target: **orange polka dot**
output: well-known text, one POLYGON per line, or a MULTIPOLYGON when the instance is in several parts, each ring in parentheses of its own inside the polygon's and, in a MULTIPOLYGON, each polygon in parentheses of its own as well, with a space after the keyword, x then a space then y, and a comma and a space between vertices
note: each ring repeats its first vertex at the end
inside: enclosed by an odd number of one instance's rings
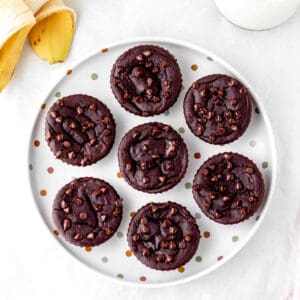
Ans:
POLYGON ((210 236, 210 232, 206 231, 203 233, 203 235, 205 238, 209 238, 210 236))
POLYGON ((41 106, 41 108, 43 111, 46 107, 46 104, 44 102, 41 106))
POLYGON ((43 188, 40 192, 41 197, 42 196, 46 196, 47 195, 47 191, 44 189, 43 188))
POLYGON ((104 48, 100 51, 103 53, 109 52, 108 51, 109 49, 108 48, 104 48))
POLYGON ((57 237, 59 234, 58 230, 56 229, 54 229, 53 232, 57 237))
POLYGON ((128 249, 125 253, 125 254, 127 257, 131 257, 132 256, 132 252, 129 250, 128 249))
POLYGON ((123 176, 121 172, 117 172, 117 177, 119 178, 123 178, 123 176))
POLYGON ((130 213, 130 217, 133 218, 136 214, 136 212, 134 211, 130 213))
POLYGON ((35 140, 34 142, 34 146, 37 147, 41 146, 40 145, 40 141, 39 140, 35 140))
POLYGON ((72 70, 70 69, 66 71, 67 76, 68 75, 72 74, 72 70))
POLYGON ((87 252, 91 252, 92 251, 92 247, 85 247, 85 249, 87 252))
POLYGON ((200 159, 201 158, 201 154, 199 152, 195 152, 197 153, 194 153, 194 158, 196 159, 200 159))
POLYGON ((54 170, 52 167, 49 167, 47 170, 48 173, 51 174, 55 171, 54 170))
POLYGON ((199 68, 198 67, 196 64, 192 64, 194 65, 191 65, 191 69, 194 71, 195 71, 199 68))
POLYGON ((140 279, 140 281, 146 281, 146 277, 144 276, 142 276, 138 279, 140 279))
POLYGON ((185 270, 184 266, 182 266, 178 268, 178 272, 183 273, 185 270))

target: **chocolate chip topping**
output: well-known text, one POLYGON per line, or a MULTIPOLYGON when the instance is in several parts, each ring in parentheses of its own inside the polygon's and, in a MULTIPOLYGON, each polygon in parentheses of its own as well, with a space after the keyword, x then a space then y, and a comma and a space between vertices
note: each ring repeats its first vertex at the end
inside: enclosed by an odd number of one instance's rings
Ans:
POLYGON ((122 216, 122 201, 112 186, 100 179, 85 177, 73 180, 62 188, 57 194, 54 201, 52 214, 54 223, 61 235, 69 242, 75 245, 83 247, 90 246, 95 246, 103 243, 110 238, 117 229, 120 223, 122 216))
POLYGON ((188 154, 186 145, 181 137, 171 126, 156 122, 151 122, 140 125, 130 130, 123 138, 119 146, 118 155, 120 169, 126 181, 133 187, 139 190, 150 193, 157 193, 165 191, 176 185, 183 177, 186 171, 188 160, 188 154))
POLYGON ((246 157, 236 153, 221 153, 210 158, 200 167, 195 176, 193 184, 193 195, 195 200, 206 216, 217 222, 225 224, 232 224, 240 222, 249 218, 256 212, 263 202, 265 188, 263 178, 255 163, 250 160, 246 157))
POLYGON ((45 131, 46 133, 46 139, 51 150, 56 157, 69 164, 80 166, 90 165, 107 155, 113 145, 115 134, 115 123, 109 109, 100 101, 90 96, 78 94, 65 97, 56 101, 52 106, 47 114, 45 131))
POLYGON ((182 82, 180 69, 175 58, 166 50, 160 47, 152 45, 142 45, 130 49, 121 55, 115 63, 111 72, 111 88, 116 98, 125 109, 137 115, 146 116, 160 114, 174 104, 180 92, 182 82))
POLYGON ((174 202, 166 202, 164 203, 150 203, 140 208, 130 222, 127 237, 129 245, 134 254, 142 263, 151 268, 162 270, 172 270, 187 263, 195 253, 198 247, 200 238, 200 232, 195 220, 186 208, 174 202))
POLYGON ((245 87, 239 82, 233 78, 226 75, 217 74, 203 77, 196 81, 189 89, 185 97, 184 104, 184 112, 187 123, 191 130, 196 136, 205 141, 212 144, 225 144, 233 141, 237 139, 244 133, 248 126, 251 118, 251 105, 252 97, 245 87))

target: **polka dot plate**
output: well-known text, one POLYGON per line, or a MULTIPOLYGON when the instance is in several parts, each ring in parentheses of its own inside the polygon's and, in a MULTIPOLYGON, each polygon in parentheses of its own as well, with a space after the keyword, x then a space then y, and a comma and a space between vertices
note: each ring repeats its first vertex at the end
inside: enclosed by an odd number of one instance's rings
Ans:
POLYGON ((235 255, 255 233, 267 211, 275 184, 277 165, 275 142, 270 124, 262 102, 244 78, 230 65, 212 53, 193 45, 169 39, 140 39, 119 43, 101 48, 69 70, 65 70, 65 73, 41 104, 32 132, 29 151, 29 174, 35 203, 52 236, 75 258, 104 276, 124 284, 150 287, 167 286, 192 280, 214 270, 235 255), (233 151, 246 155, 256 163, 262 172, 266 186, 265 203, 251 219, 236 225, 224 225, 216 223, 204 216, 192 197, 192 180, 197 170, 208 157, 223 151, 233 151), (58 98, 77 93, 89 94, 101 100, 109 107, 116 121, 117 127, 115 143, 109 154, 97 163, 83 168, 68 165, 55 158, 48 147, 44 137, 45 116, 49 108, 58 98), (111 92, 109 78, 111 69, 117 57, 126 50, 140 44, 157 44, 167 49, 175 55, 181 68, 183 77, 183 88, 175 105, 160 115, 145 118, 131 114, 122 108, 111 92), (180 133, 188 146, 189 156, 189 164, 187 172, 182 181, 169 191, 159 194, 148 194, 135 190, 125 182, 119 171, 117 156, 118 145, 123 135, 134 126, 151 121, 158 121, 169 124, 180 133), (175 270, 162 272, 150 269, 139 262, 128 248, 126 234, 130 219, 138 208, 150 201, 169 201, 177 202, 187 207, 197 220, 202 236, 198 250, 191 261, 175 270), (101 178, 110 183, 118 192, 124 200, 124 210, 122 222, 118 230, 110 240, 97 247, 80 248, 67 243, 59 234, 52 221, 51 214, 53 200, 58 190, 74 177, 91 176, 101 178), (250 125, 244 135, 235 142, 222 146, 208 144, 195 137, 186 124, 183 113, 183 99, 188 87, 198 78, 212 73, 225 73, 237 78, 250 90, 254 97, 253 113, 250 125))

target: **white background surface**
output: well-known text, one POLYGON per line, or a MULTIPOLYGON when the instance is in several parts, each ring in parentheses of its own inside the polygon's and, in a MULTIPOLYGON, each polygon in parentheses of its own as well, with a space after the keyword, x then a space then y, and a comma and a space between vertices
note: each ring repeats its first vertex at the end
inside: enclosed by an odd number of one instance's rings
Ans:
POLYGON ((0 262, 0 299, 128 299, 196 299, 200 300, 221 299, 300 299, 299 255, 300 217, 299 177, 300 159, 299 121, 300 111, 300 10, 287 23, 270 31, 255 32, 243 30, 227 22, 217 11, 212 0, 153 0, 148 2, 139 0, 70 0, 66 2, 78 12, 77 32, 69 58, 65 63, 50 66, 37 58, 28 45, 26 45, 12 82, 0 96, 0 144, 1 206, 0 223, 1 227, 0 262), (209 49, 226 60, 245 76, 264 102, 276 131, 281 160, 278 185, 268 213, 256 235, 238 255, 219 269, 201 279, 176 287, 152 290, 126 287, 109 282, 74 260, 50 236, 35 208, 27 178, 27 156, 29 137, 36 113, 49 90, 67 69, 90 52, 104 47, 108 43, 135 36, 162 36, 183 39, 209 49))

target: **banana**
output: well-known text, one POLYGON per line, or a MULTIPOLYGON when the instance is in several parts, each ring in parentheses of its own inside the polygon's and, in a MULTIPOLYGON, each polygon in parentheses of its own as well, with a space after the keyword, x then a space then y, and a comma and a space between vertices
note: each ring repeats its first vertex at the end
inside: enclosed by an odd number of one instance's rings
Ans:
MULTIPOLYGON (((64 3, 60 0, 51 0, 46 2, 37 12, 35 16, 36 18, 36 25, 31 30, 28 36, 30 44, 37 55, 42 59, 47 60, 50 64, 58 62, 63 62, 66 58, 69 52, 72 42, 75 30, 76 14, 72 9, 64 5, 64 3)), ((28 3, 31 2, 31 7, 35 7, 35 2, 39 2, 42 0, 26 0, 28 3)))
POLYGON ((50 0, 22 0, 30 7, 33 12, 34 16, 38 11, 45 3, 49 1, 50 0))
POLYGON ((35 23, 35 18, 30 8, 21 0, 0 0, 0 93, 8 83, 12 76, 29 32, 35 23))

